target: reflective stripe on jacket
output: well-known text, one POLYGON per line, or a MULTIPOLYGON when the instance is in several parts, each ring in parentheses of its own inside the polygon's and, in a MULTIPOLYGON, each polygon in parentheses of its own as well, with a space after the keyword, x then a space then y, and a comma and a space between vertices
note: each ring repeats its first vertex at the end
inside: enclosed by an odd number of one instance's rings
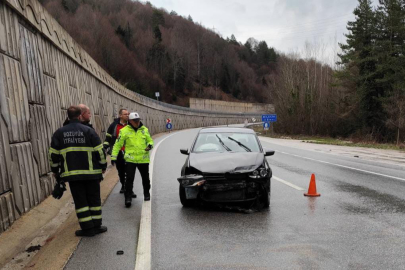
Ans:
POLYGON ((97 180, 102 179, 102 170, 105 170, 107 166, 103 146, 99 137, 95 131, 91 128, 82 124, 77 120, 72 120, 69 124, 57 130, 53 135, 49 152, 49 160, 51 167, 53 173, 60 174, 62 181, 89 180, 97 180))
POLYGON ((120 130, 119 136, 117 138, 112 151, 111 160, 116 160, 119 152, 122 147, 125 146, 125 153, 124 158, 126 162, 135 163, 150 163, 149 151, 145 151, 149 144, 153 148, 153 141, 151 137, 147 128, 140 123, 140 127, 136 130, 130 124, 120 130))

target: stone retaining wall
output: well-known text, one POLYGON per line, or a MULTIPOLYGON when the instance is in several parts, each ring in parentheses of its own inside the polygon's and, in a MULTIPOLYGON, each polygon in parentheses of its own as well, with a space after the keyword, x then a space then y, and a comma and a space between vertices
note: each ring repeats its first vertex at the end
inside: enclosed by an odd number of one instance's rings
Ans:
POLYGON ((206 110, 218 112, 243 113, 275 113, 275 109, 273 104, 256 103, 240 102, 231 102, 218 100, 204 99, 194 98, 190 98, 190 108, 195 109, 202 110, 206 110))

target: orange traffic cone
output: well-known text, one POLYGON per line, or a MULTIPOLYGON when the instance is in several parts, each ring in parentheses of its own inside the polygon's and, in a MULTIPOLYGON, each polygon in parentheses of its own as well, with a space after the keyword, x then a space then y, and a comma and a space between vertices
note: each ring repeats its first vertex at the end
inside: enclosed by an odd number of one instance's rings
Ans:
POLYGON ((304 193, 304 196, 315 197, 319 197, 320 195, 321 194, 317 193, 316 188, 315 175, 313 174, 312 173, 311 178, 309 188, 307 193, 304 193))

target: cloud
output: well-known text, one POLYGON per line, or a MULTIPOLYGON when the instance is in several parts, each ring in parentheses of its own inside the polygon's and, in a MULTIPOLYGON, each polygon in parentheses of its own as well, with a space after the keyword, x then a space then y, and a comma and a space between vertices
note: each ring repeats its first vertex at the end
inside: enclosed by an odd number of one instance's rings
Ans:
MULTIPOLYGON (((224 37, 230 37, 233 33, 239 41, 243 43, 250 37, 266 41, 268 45, 280 52, 299 51, 303 49, 307 41, 327 48, 327 57, 331 58, 336 52, 337 42, 344 42, 347 22, 354 19, 353 10, 359 3, 354 0, 251 0, 224 0, 220 1, 214 0, 149 0, 155 7, 164 8, 169 11, 174 10, 180 15, 185 16, 191 15, 194 21, 200 23, 208 28, 213 29, 224 37)), ((373 0, 374 4, 379 0, 373 0)))

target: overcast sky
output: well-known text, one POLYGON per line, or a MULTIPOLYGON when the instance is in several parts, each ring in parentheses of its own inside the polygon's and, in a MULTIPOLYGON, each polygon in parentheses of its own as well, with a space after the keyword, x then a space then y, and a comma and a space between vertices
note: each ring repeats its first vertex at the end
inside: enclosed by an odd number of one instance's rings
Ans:
MULTIPOLYGON (((358 0, 149 0, 156 7, 165 9, 169 12, 173 10, 183 17, 190 15, 194 21, 200 23, 207 28, 213 29, 225 38, 234 34, 238 41, 245 43, 248 38, 253 37, 259 41, 264 40, 270 46, 283 53, 298 52, 305 58, 305 41, 311 43, 313 48, 317 48, 318 58, 330 63, 334 61, 333 56, 338 48, 337 43, 346 41, 343 34, 347 32, 346 27, 347 21, 354 19, 353 10, 358 5, 358 0)), ((374 4, 379 0, 373 0, 374 4)))

